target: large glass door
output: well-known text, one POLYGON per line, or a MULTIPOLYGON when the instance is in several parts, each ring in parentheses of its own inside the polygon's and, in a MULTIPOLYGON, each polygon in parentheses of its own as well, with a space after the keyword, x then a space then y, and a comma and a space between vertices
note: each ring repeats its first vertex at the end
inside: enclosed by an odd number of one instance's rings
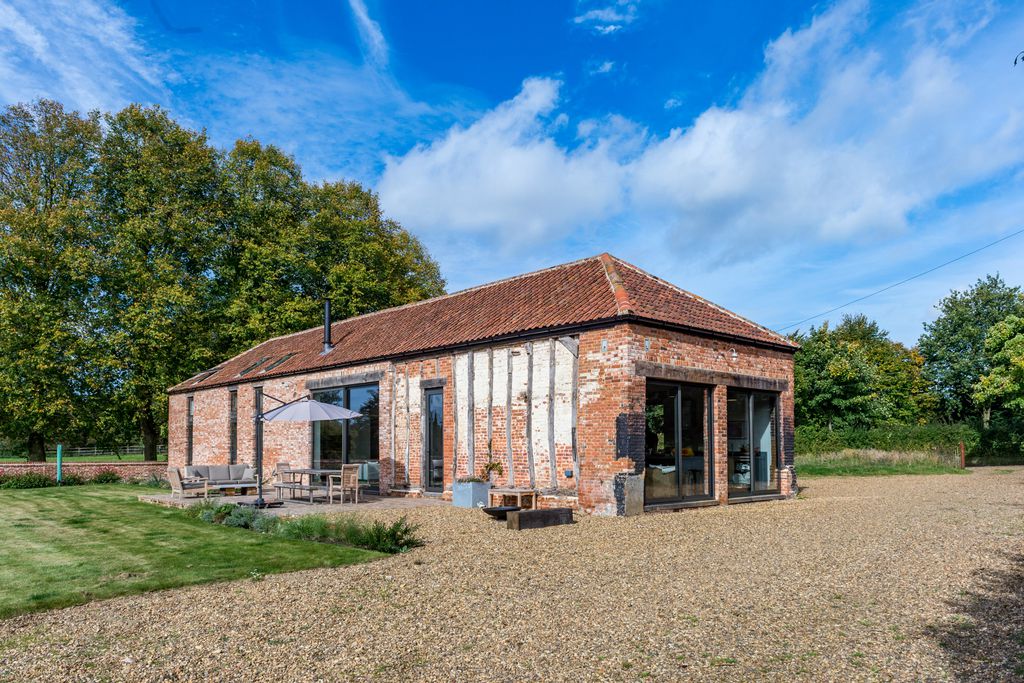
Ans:
POLYGON ((424 470, 423 474, 424 488, 428 491, 440 492, 444 488, 443 425, 443 394, 441 389, 431 389, 424 392, 426 408, 426 427, 424 435, 424 470))
POLYGON ((712 492, 710 433, 710 390, 703 386, 648 382, 645 413, 645 503, 667 502, 710 497, 712 492))
POLYGON ((729 389, 727 418, 728 440, 728 484, 730 497, 778 492, 777 461, 777 395, 771 393, 729 389))

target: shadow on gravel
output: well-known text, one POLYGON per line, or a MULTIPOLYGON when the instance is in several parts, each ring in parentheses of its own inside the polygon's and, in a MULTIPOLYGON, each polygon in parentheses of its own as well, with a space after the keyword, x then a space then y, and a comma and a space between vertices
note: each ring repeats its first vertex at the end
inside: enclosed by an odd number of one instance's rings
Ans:
POLYGON ((973 588, 951 603, 956 615, 941 623, 930 626, 928 632, 948 654, 950 668, 957 681, 1024 681, 1024 553, 1002 553, 1009 563, 1008 568, 978 570, 973 575, 973 588))

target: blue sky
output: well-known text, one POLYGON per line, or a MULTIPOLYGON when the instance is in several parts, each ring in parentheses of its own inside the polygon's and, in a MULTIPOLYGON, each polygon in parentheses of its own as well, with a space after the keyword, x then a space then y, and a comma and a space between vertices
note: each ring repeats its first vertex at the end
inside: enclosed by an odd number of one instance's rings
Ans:
MULTIPOLYGON (((607 250, 761 323, 778 328, 864 295, 1024 227, 1024 68, 1011 65, 1024 43, 1024 5, 936 0, 909 3, 695 2, 612 0, 429 3, 344 0, 299 2, 147 0, 0 0, 0 105, 51 96, 74 108, 112 110, 131 102, 159 104, 224 148, 245 135, 278 145, 296 157, 310 179, 356 179, 379 192, 384 210, 421 238, 439 261, 452 290, 607 250)), ((898 339, 912 344, 942 296, 996 270, 1014 284, 1024 284, 1024 235, 850 308, 876 318, 898 339)))

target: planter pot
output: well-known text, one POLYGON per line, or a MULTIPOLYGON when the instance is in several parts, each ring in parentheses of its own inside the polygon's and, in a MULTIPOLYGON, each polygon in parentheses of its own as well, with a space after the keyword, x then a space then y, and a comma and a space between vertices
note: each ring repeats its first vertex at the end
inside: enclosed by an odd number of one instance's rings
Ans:
POLYGON ((487 482, 455 482, 453 485, 453 495, 452 502, 455 507, 470 508, 475 508, 489 505, 489 494, 490 484, 487 482))

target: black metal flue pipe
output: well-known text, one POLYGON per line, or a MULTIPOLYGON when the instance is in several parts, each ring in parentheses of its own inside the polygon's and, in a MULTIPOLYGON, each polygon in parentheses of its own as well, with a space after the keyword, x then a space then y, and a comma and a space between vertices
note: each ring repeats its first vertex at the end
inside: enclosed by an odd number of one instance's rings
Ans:
POLYGON ((323 353, 326 354, 333 348, 331 333, 331 305, 329 299, 324 299, 324 321, 323 344, 323 353))

